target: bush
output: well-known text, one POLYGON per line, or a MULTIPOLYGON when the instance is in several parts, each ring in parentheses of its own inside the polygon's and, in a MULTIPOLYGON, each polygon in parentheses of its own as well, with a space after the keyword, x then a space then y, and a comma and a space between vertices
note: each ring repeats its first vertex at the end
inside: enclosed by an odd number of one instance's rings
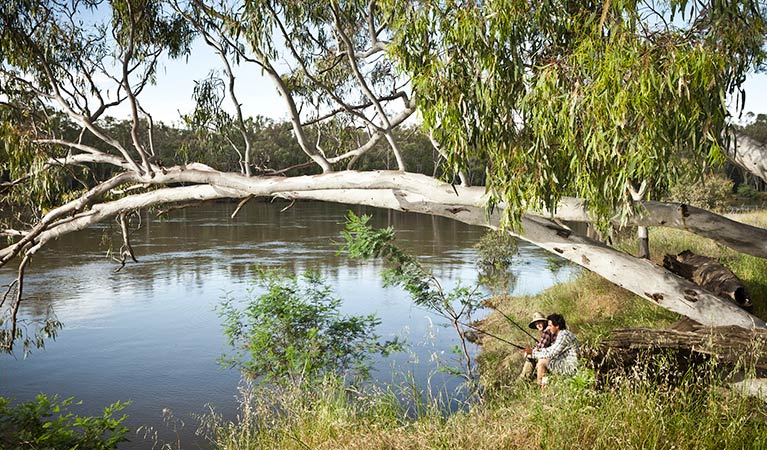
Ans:
POLYGON ((274 270, 262 270, 257 273, 256 284, 265 289, 265 293, 249 300, 242 308, 238 308, 233 299, 227 299, 219 307, 219 316, 223 319, 224 333, 230 346, 236 349, 236 353, 230 356, 224 355, 219 361, 231 367, 237 367, 250 377, 264 376, 266 381, 276 382, 283 377, 292 380, 314 379, 325 374, 345 375, 348 371, 357 376, 366 376, 370 368, 370 354, 374 352, 386 354, 401 347, 397 340, 380 343, 374 331, 381 321, 373 314, 362 316, 344 316, 339 311, 341 300, 332 296, 331 290, 318 274, 310 271, 298 276, 274 270))
POLYGON ((499 230, 491 230, 484 234, 478 243, 474 245, 478 255, 478 265, 488 267, 500 270, 506 270, 510 265, 514 257, 518 251, 517 240, 507 232, 499 230))
POLYGON ((116 402, 105 409, 102 417, 87 416, 83 417, 75 415, 67 410, 74 404, 72 397, 59 402, 56 396, 50 397, 40 394, 35 400, 11 406, 8 399, 0 397, 0 449, 62 449, 84 449, 107 450, 115 449, 118 443, 126 441, 127 427, 121 426, 126 416, 116 419, 112 416, 124 408, 128 403, 116 402))
POLYGON ((745 197, 751 200, 755 200, 759 198, 760 194, 751 186, 746 184, 740 184, 737 189, 737 194, 740 196, 745 197))
POLYGON ((722 211, 726 209, 728 205, 728 200, 732 197, 733 187, 733 182, 727 178, 719 175, 711 175, 704 177, 702 181, 686 178, 680 179, 678 183, 670 188, 668 197, 671 200, 714 211, 722 211))

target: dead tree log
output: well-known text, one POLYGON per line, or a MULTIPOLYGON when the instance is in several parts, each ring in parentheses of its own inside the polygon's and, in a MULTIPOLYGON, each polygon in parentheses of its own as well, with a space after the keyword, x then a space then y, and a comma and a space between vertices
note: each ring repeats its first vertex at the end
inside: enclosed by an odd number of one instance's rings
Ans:
POLYGON ((695 359, 713 358, 725 366, 752 368, 759 373, 767 373, 767 330, 757 329, 748 330, 738 327, 720 327, 714 328, 701 326, 693 331, 684 331, 665 329, 636 328, 614 330, 608 338, 590 356, 598 365, 608 369, 633 364, 640 353, 655 352, 659 353, 665 350, 673 350, 681 352, 684 358, 695 359))
POLYGON ((706 256, 698 255, 686 250, 676 255, 665 255, 663 264, 665 268, 693 282, 720 297, 728 299, 742 308, 750 311, 753 305, 751 298, 746 287, 728 268, 706 256))

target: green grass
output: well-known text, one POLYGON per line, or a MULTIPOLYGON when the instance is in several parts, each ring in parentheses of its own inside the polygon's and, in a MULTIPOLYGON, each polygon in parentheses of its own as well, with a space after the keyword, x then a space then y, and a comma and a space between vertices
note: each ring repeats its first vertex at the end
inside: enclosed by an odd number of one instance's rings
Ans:
POLYGON ((673 387, 659 385, 636 375, 613 381, 610 389, 596 389, 590 371, 583 370, 572 379, 556 379, 543 391, 531 384, 517 384, 488 392, 483 402, 477 403, 469 410, 446 415, 439 402, 427 402, 416 417, 409 416, 396 393, 390 390, 378 390, 362 395, 348 391, 336 382, 327 382, 308 390, 300 387, 284 389, 277 392, 249 391, 243 399, 239 419, 231 423, 208 415, 206 433, 216 449, 445 449, 468 448, 495 449, 522 448, 545 449, 644 448, 719 449, 765 448, 767 444, 767 407, 762 403, 738 396, 725 389, 720 379, 711 379, 704 385, 698 377, 689 376, 673 387))
MULTIPOLYGON (((767 403, 738 395, 727 387, 727 373, 711 363, 686 373, 675 373, 674 357, 657 356, 627 371, 601 379, 598 384, 592 370, 583 367, 573 378, 554 378, 546 389, 515 380, 522 363, 521 352, 505 344, 487 338, 480 359, 484 391, 483 400, 448 415, 445 397, 423 396, 427 386, 417 386, 410 377, 384 388, 350 391, 337 379, 327 379, 320 383, 269 390, 244 389, 239 418, 231 423, 212 414, 203 418, 204 432, 215 449, 452 449, 461 448, 494 449, 524 448, 529 449, 722 449, 767 448, 767 403)), ((666 327, 680 318, 586 271, 573 280, 559 284, 535 296, 494 298, 497 308, 525 325, 533 311, 562 313, 583 345, 595 345, 613 329, 625 327, 666 327)), ((666 254, 688 249, 721 260, 747 284, 754 300, 756 313, 765 318, 767 262, 738 254, 708 241, 677 230, 651 230, 651 251, 656 262, 666 254)), ((482 323, 482 328, 521 344, 530 340, 494 312, 482 323)), ((767 213, 745 215, 743 219, 767 227, 767 213)), ((621 243, 631 249, 632 241, 621 243)))

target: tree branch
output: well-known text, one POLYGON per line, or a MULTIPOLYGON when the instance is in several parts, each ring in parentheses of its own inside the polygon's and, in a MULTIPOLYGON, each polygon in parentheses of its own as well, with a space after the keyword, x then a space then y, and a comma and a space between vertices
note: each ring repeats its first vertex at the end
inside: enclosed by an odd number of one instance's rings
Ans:
POLYGON ((117 273, 124 268, 126 260, 129 256, 134 262, 138 262, 130 241, 128 221, 126 218, 126 212, 121 212, 118 216, 118 220, 123 238, 123 244, 120 250, 120 257, 118 261, 122 265, 113 272, 117 273))
MULTIPOLYGON (((37 235, 35 245, 28 249, 31 254, 47 242, 63 234, 84 228, 121 212, 157 204, 228 197, 241 198, 248 196, 277 196, 292 199, 309 199, 374 206, 403 211, 439 215, 472 224, 494 228, 499 228, 501 210, 497 209, 490 215, 484 208, 484 188, 468 188, 442 183, 423 175, 384 171, 363 173, 348 171, 319 175, 287 178, 271 177, 247 177, 237 174, 228 174, 207 170, 184 170, 173 168, 165 174, 156 174, 156 182, 211 183, 206 185, 161 189, 94 206, 83 216, 37 235)), ((542 217, 524 216, 522 225, 524 231, 519 237, 557 254, 590 270, 652 302, 705 324, 750 327, 762 327, 765 323, 689 282, 645 260, 641 260, 600 243, 575 234, 542 217)), ((8 249, 2 249, 0 255, 7 259, 8 249)))
MULTIPOLYGON (((644 201, 639 204, 640 214, 628 218, 626 223, 622 223, 616 218, 613 223, 618 226, 631 225, 629 226, 665 227, 683 230, 708 238, 725 245, 739 252, 767 259, 767 230, 732 220, 728 218, 703 209, 681 203, 650 201, 644 201)), ((569 221, 582 222, 590 222, 594 221, 582 199, 563 198, 554 213, 544 210, 533 211, 533 214, 569 221)))
POLYGON ((756 141, 741 133, 734 133, 730 139, 730 146, 725 150, 729 159, 749 172, 759 177, 767 183, 767 146, 756 141))
POLYGON ((367 82, 361 72, 355 55, 355 51, 352 43, 342 26, 337 6, 335 4, 331 7, 334 17, 337 31, 346 48, 346 52, 350 66, 357 81, 362 91, 378 112, 384 124, 384 135, 391 148, 397 162, 399 170, 405 171, 406 167, 398 145, 392 134, 392 125, 389 120, 388 116, 376 96, 369 87, 367 82))
POLYGON ((47 213, 35 227, 16 243, 0 250, 0 268, 23 250, 27 248, 27 255, 30 255, 29 247, 35 244, 35 240, 53 223, 58 219, 68 214, 71 214, 81 210, 86 206, 111 189, 122 184, 136 180, 136 174, 132 172, 127 172, 116 176, 111 179, 104 182, 93 188, 77 199, 67 203, 47 213))

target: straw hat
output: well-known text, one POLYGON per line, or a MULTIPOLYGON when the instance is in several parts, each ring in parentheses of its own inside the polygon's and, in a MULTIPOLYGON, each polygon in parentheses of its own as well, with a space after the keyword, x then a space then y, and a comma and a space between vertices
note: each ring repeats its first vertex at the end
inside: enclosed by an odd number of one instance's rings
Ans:
POLYGON ((535 327, 536 322, 542 321, 547 322, 547 320, 545 316, 543 316, 543 314, 539 312, 535 312, 528 326, 532 329, 536 329, 536 325, 535 327))

